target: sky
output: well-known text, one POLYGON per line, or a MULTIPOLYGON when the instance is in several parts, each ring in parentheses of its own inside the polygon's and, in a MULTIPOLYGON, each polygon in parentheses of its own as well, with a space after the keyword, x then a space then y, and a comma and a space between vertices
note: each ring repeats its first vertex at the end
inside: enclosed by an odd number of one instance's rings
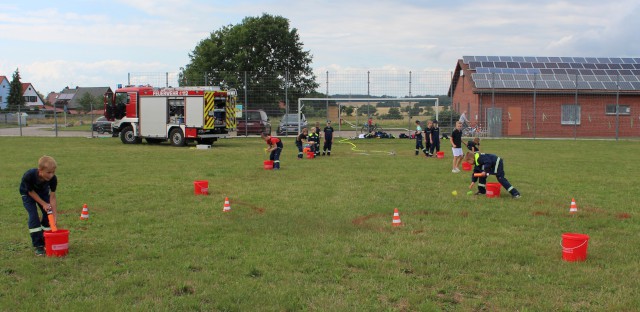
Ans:
POLYGON ((480 1, 444 0, 340 0, 296 0, 238 0, 230 1, 208 0, 164 0, 108 1, 94 0, 24 1, 2 1, 0 13, 0 74, 10 79, 17 68, 23 82, 29 82, 43 95, 76 86, 88 87, 109 86, 114 89, 119 84, 127 84, 128 73, 175 73, 190 62, 189 54, 199 42, 223 26, 240 24, 245 17, 269 14, 285 17, 298 32, 304 48, 312 54, 312 67, 319 76, 326 72, 337 73, 353 70, 427 71, 441 72, 452 71, 458 59, 465 55, 640 57, 640 0, 607 1, 487 0, 480 1))

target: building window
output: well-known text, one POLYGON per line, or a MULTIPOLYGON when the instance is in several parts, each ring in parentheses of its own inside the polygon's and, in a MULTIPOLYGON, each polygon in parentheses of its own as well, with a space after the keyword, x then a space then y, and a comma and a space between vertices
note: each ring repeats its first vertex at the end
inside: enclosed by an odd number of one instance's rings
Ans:
MULTIPOLYGON (((618 110, 619 115, 630 115, 630 106, 628 105, 618 105, 619 112, 618 110)), ((605 114, 608 115, 616 115, 616 104, 607 104, 605 114)))
POLYGON ((36 97, 37 96, 25 96, 23 97, 25 101, 25 102, 29 103, 33 103, 37 102, 36 97))
POLYGON ((566 104, 568 105, 562 105, 561 108, 562 109, 561 116, 561 124, 564 125, 579 125, 580 123, 580 105, 570 104, 566 104))

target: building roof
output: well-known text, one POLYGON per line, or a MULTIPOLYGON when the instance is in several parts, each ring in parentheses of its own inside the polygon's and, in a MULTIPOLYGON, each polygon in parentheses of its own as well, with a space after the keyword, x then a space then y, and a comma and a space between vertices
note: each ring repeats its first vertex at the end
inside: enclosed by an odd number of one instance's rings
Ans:
POLYGON ((56 103, 55 101, 56 106, 66 104, 68 109, 74 109, 81 108, 80 100, 85 93, 89 93, 91 95, 100 99, 103 99, 104 95, 112 92, 110 87, 76 87, 74 90, 67 87, 61 91, 57 98, 56 103))
POLYGON ((2 83, 2 81, 6 80, 8 83, 9 81, 6 76, 0 76, 0 83, 2 83))
POLYGON ((23 95, 26 92, 30 85, 31 86, 32 86, 30 82, 29 84, 28 82, 26 83, 21 83, 22 91, 23 95))
POLYGON ((610 92, 640 92, 640 58, 600 57, 540 57, 518 56, 463 56, 462 60, 456 65, 470 73, 476 89, 491 89, 528 90, 536 89, 546 91, 586 90, 610 92))
POLYGON ((54 92, 50 92, 46 97, 45 102, 46 103, 52 104, 56 101, 59 94, 54 92))

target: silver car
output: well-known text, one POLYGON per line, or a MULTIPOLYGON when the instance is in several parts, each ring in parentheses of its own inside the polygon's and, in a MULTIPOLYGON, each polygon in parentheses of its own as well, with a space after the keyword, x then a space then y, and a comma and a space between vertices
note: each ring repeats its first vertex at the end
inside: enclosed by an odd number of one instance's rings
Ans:
POLYGON ((306 128, 308 125, 305 115, 301 113, 301 121, 299 121, 299 114, 285 114, 280 121, 277 133, 280 135, 293 134, 297 134, 299 129, 306 128))

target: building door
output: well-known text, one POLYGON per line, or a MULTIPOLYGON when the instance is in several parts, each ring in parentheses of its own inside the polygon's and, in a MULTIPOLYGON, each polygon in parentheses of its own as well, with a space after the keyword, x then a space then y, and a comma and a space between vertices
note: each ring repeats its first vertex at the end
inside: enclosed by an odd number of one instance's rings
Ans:
POLYGON ((522 133, 521 111, 521 107, 517 106, 508 107, 508 121, 507 136, 520 136, 522 133))
POLYGON ((489 137, 502 137, 502 108, 487 108, 486 117, 487 115, 487 129, 489 137))

